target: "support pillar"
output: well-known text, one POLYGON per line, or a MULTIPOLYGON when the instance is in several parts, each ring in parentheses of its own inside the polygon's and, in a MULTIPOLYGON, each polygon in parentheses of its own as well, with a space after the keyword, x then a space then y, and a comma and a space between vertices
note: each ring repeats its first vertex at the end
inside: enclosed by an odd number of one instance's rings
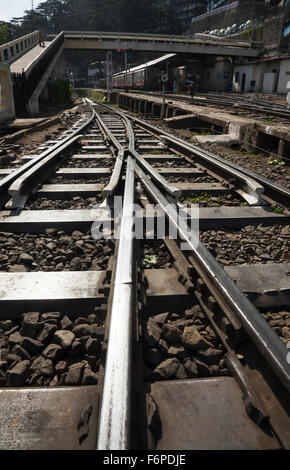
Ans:
POLYGON ((282 158, 284 157, 288 157, 290 153, 290 142, 285 141, 281 139, 280 138, 278 152, 278 156, 282 158))
POLYGON ((113 74, 113 55, 112 51, 107 51, 106 58, 106 83, 107 91, 109 94, 112 90, 113 86, 112 80, 113 74))

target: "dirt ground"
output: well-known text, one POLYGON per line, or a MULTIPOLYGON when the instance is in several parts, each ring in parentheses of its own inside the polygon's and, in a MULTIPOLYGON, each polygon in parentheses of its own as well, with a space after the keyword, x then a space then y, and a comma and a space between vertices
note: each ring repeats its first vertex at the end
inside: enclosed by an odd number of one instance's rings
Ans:
POLYGON ((6 161, 11 161, 16 158, 36 152, 38 146, 44 143, 48 140, 54 140, 62 133, 73 125, 81 116, 81 115, 87 108, 80 99, 76 101, 75 106, 61 112, 57 111, 55 115, 50 114, 51 125, 49 121, 45 124, 45 128, 41 128, 37 129, 37 124, 34 129, 27 129, 20 135, 16 139, 13 134, 7 132, 7 136, 3 136, 1 140, 0 151, 0 168, 6 165, 6 161), (5 163, 1 165, 1 160, 5 163), (58 122, 54 122, 56 118, 58 122), (11 142, 11 138, 13 138, 13 142, 11 142))

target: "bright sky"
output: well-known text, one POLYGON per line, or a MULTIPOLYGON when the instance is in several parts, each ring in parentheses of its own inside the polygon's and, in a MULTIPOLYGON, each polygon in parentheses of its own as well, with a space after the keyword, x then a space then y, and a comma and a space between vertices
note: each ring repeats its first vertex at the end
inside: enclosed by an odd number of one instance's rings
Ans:
MULTIPOLYGON (((8 21, 12 19, 14 17, 19 17, 23 16, 24 11, 27 10, 31 9, 32 4, 31 0, 0 0, 0 20, 4 21, 8 21)), ((39 4, 43 2, 45 0, 34 0, 34 8, 36 8, 39 4)))

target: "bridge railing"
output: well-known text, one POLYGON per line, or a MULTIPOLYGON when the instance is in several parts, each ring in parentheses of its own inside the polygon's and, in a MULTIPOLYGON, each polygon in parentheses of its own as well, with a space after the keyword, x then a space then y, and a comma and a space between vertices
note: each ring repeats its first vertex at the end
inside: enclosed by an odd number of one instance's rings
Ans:
POLYGON ((64 43, 64 36, 63 32, 56 37, 46 49, 46 51, 35 65, 26 72, 18 73, 11 73, 15 101, 16 113, 17 116, 24 116, 28 110, 26 109, 28 102, 37 86, 41 80, 47 69, 55 56, 64 43))
POLYGON ((162 42, 170 44, 182 43, 187 45, 194 44, 217 46, 239 47, 252 48, 261 48, 261 43, 259 42, 246 40, 217 37, 212 37, 205 38, 195 37, 195 35, 186 36, 161 34, 137 33, 131 33, 88 31, 64 31, 65 39, 82 39, 80 40, 89 39, 102 41, 111 40, 116 41, 116 43, 122 43, 127 42, 129 48, 129 44, 140 42, 158 43, 162 42))
POLYGON ((8 43, 4 44, 0 46, 0 63, 5 63, 10 64, 16 60, 37 44, 39 39, 39 32, 38 30, 14 40, 8 43))

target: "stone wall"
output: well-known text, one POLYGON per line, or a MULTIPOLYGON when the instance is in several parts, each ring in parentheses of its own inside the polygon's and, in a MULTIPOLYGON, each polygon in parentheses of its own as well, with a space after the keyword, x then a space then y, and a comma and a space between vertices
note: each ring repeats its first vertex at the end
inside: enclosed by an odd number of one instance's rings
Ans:
POLYGON ((265 19, 263 29, 263 35, 262 40, 266 51, 279 49, 282 44, 283 36, 283 28, 285 20, 284 13, 279 15, 265 19))
POLYGON ((191 28, 191 33, 195 33, 230 27, 234 24, 240 24, 244 23, 249 19, 266 17, 269 11, 268 7, 265 5, 264 0, 249 1, 247 0, 240 0, 237 7, 226 11, 222 11, 221 13, 213 14, 213 12, 206 17, 200 21, 192 23, 191 28))
POLYGON ((232 87, 232 81, 233 67, 231 61, 225 58, 220 58, 204 66, 202 77, 202 91, 206 92, 211 91, 218 91, 222 92, 227 91, 231 91, 232 87))

